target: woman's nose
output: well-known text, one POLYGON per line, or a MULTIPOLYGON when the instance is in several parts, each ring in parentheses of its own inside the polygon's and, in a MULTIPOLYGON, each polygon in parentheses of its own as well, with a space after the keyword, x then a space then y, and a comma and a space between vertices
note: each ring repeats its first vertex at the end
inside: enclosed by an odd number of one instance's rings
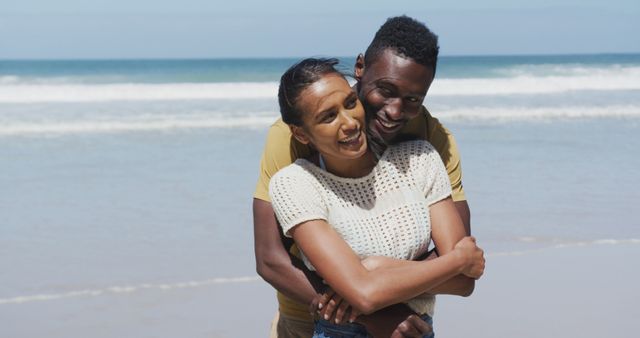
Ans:
POLYGON ((359 128, 359 121, 347 111, 343 111, 341 115, 342 115, 342 128, 345 130, 350 130, 359 128))

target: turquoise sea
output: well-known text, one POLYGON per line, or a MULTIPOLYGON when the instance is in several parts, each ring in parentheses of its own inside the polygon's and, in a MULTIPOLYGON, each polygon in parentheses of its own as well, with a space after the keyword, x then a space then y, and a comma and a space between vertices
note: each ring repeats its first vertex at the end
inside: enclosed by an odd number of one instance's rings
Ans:
MULTIPOLYGON (((242 327, 246 337, 262 336, 276 307, 268 286, 256 277, 253 253, 251 200, 258 172, 258 163, 267 129, 278 116, 276 94, 278 76, 297 59, 224 59, 216 60, 136 60, 0 61, 0 312, 0 337, 123 337, 232 337, 232 327, 242 327), (235 315, 227 313, 228 306, 242 301, 252 305, 253 312, 235 315), (232 294, 241 285, 251 285, 252 294, 232 294), (261 321, 259 325, 246 325, 245 316, 261 321)), ((600 55, 442 57, 425 105, 455 134, 461 154, 465 188, 472 212, 472 230, 490 257, 561 247, 640 244, 640 216, 634 211, 640 198, 640 55, 600 55)), ((353 58, 341 58, 346 72, 352 67, 353 58)))

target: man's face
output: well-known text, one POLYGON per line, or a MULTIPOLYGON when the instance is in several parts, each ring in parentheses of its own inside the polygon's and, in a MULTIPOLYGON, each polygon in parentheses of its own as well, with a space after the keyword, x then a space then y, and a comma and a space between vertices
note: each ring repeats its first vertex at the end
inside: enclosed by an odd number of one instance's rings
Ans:
POLYGON ((417 63, 410 59, 398 55, 391 49, 386 49, 370 66, 364 67, 364 59, 360 56, 356 63, 356 78, 358 82, 358 95, 364 106, 369 120, 369 128, 386 142, 391 142, 407 122, 419 114, 421 107, 434 76, 433 69, 417 63))

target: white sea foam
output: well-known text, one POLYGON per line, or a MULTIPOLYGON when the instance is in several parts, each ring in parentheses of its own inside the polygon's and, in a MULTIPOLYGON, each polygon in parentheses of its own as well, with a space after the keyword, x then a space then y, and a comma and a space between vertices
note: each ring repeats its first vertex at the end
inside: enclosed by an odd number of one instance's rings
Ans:
POLYGON ((632 105, 613 105, 599 107, 587 106, 583 107, 577 106, 572 106, 564 107, 560 106, 542 107, 468 107, 438 110, 434 110, 439 118, 447 120, 495 120, 500 121, 523 120, 542 120, 568 118, 584 118, 607 117, 640 117, 640 106, 632 105))
POLYGON ((166 131, 188 129, 235 128, 265 127, 274 122, 277 118, 275 114, 271 116, 227 117, 189 117, 185 118, 177 117, 160 117, 156 119, 134 120, 100 120, 64 121, 18 122, 3 123, 0 127, 0 136, 33 135, 43 134, 52 135, 77 134, 108 133, 150 131, 166 131))
POLYGON ((255 83, 202 83, 136 84, 62 84, 58 85, 48 84, 12 84, 8 85, 0 83, 0 103, 25 103, 48 102, 98 102, 121 101, 152 101, 185 100, 241 99, 249 99, 270 98, 275 100, 277 96, 277 83, 267 82, 257 82, 255 83))
POLYGON ((599 71, 592 74, 573 76, 543 76, 521 75, 513 77, 492 78, 438 79, 434 81, 429 91, 429 95, 437 96, 442 95, 456 96, 461 95, 475 95, 479 96, 494 95, 535 94, 548 94, 575 91, 598 90, 602 91, 619 90, 640 90, 640 67, 630 67, 623 71, 619 70, 599 71))
MULTIPOLYGON (((274 111, 240 115, 231 113, 165 114, 140 114, 135 117, 126 115, 103 113, 93 115, 89 114, 78 118, 58 116, 54 120, 46 116, 29 120, 21 120, 20 115, 0 120, 0 136, 89 134, 131 132, 158 131, 176 131, 192 129, 243 128, 266 128, 278 118, 279 114, 274 111)), ((612 117, 640 117, 640 106, 607 106, 603 107, 546 107, 542 108, 526 107, 499 107, 495 108, 479 107, 458 108, 450 110, 434 110, 439 118, 445 121, 483 121, 487 122, 496 121, 541 121, 557 119, 612 117)))
POLYGON ((166 283, 152 284, 148 283, 136 285, 113 286, 100 289, 92 289, 78 290, 62 293, 41 294, 0 299, 0 305, 7 304, 18 304, 42 301, 49 301, 67 298, 82 297, 92 297, 111 294, 117 294, 132 293, 147 290, 163 290, 161 291, 171 290, 202 287, 210 286, 219 284, 240 283, 254 282, 261 280, 259 276, 248 276, 246 277, 224 278, 215 278, 198 281, 192 281, 173 283, 166 283))
MULTIPOLYGON (((541 248, 517 251, 499 252, 485 254, 487 257, 498 256, 516 256, 554 249, 558 249, 599 245, 621 245, 630 244, 635 245, 640 244, 640 239, 631 238, 633 239, 604 239, 585 241, 566 241, 558 242, 550 246, 546 246, 541 248)), ((519 239, 529 242, 547 242, 547 239, 537 239, 533 237, 525 237, 519 239)))
MULTIPOLYGON (((168 291, 182 289, 204 287, 208 287, 221 284, 229 284, 253 282, 262 280, 259 276, 241 276, 243 277, 214 278, 203 280, 172 283, 148 283, 133 285, 124 285, 107 287, 99 289, 89 289, 77 290, 60 293, 52 293, 20 296, 5 298, 0 298, 0 305, 19 304, 35 302, 49 301, 79 297, 92 297, 117 294, 129 294, 149 290, 168 291)), ((640 244, 640 239, 599 239, 601 240, 562 242, 551 246, 535 249, 518 251, 487 253, 486 257, 509 256, 518 256, 553 249, 560 249, 574 247, 579 247, 597 245, 635 245, 640 244)), ((525 237, 526 241, 535 241, 534 237, 525 237)))
POLYGON ((529 76, 616 76, 623 75, 629 71, 637 71, 638 67, 634 66, 617 64, 601 65, 594 65, 590 66, 583 64, 564 64, 548 63, 546 64, 523 64, 505 67, 497 70, 496 73, 506 77, 529 76))
MULTIPOLYGON (((70 102, 148 101, 188 100, 245 99, 271 99, 275 100, 278 86, 277 82, 211 83, 169 83, 153 84, 131 83, 97 84, 85 84, 62 81, 58 82, 23 81, 13 76, 2 76, 0 80, 0 103, 70 102)), ((616 68, 594 71, 583 75, 579 73, 566 76, 559 75, 539 76, 528 74, 496 78, 438 78, 433 84, 429 92, 429 96, 474 96, 532 94, 549 94, 573 91, 583 91, 640 90, 640 67, 627 67, 620 69, 616 68)))

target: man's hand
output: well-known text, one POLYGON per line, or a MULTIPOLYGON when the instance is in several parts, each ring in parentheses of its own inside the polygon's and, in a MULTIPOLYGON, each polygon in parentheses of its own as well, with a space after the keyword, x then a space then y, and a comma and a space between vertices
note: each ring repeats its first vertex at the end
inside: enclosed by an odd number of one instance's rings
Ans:
POLYGON ((395 338, 413 337, 418 338, 423 337, 428 334, 432 332, 432 326, 427 323, 420 318, 416 315, 410 315, 406 320, 399 324, 390 337, 395 338))
POLYGON ((422 337, 432 332, 432 326, 423 320, 405 304, 396 304, 380 310, 370 315, 357 317, 356 322, 364 325, 369 333, 375 338, 390 337, 396 338, 403 337, 422 337))
POLYGON ((358 310, 354 308, 345 300, 328 286, 327 286, 324 292, 312 301, 310 310, 312 315, 317 315, 326 320, 338 324, 343 323, 347 321, 352 322, 361 314, 358 310))
POLYGON ((432 332, 432 327, 411 310, 405 304, 398 304, 390 306, 370 315, 363 316, 336 293, 327 286, 327 291, 318 297, 316 305, 312 305, 312 311, 316 314, 328 321, 338 324, 343 323, 346 317, 351 322, 355 321, 364 325, 368 332, 375 338, 381 337, 404 338, 420 338, 432 332))

